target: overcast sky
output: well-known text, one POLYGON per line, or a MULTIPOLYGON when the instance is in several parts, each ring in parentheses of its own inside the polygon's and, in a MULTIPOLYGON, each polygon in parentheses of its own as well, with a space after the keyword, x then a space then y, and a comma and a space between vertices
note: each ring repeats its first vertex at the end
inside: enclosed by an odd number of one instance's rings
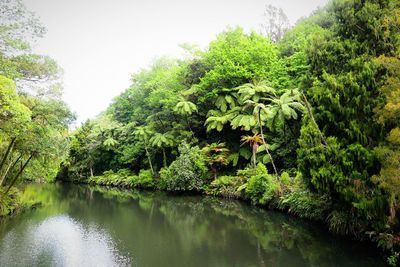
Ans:
POLYGON ((24 0, 28 10, 35 12, 48 31, 44 38, 39 41, 35 48, 35 52, 48 55, 57 61, 64 70, 64 99, 78 116, 77 124, 94 117, 107 108, 111 100, 129 86, 131 74, 137 72, 140 68, 147 67, 155 57, 166 55, 173 57, 180 56, 182 51, 177 45, 183 43, 196 44, 203 48, 229 25, 243 27, 245 31, 258 30, 264 18, 263 12, 267 3, 283 9, 292 24, 299 18, 310 14, 316 7, 325 5, 329 0, 137 0, 24 0))

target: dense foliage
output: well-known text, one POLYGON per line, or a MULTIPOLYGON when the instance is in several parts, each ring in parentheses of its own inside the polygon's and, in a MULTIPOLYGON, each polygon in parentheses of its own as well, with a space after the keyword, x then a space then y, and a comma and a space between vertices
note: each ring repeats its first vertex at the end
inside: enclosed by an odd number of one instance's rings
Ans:
POLYGON ((148 67, 132 75, 131 86, 114 99, 106 111, 96 118, 86 122, 67 139, 67 124, 74 117, 60 99, 59 68, 52 59, 30 53, 30 41, 44 34, 44 29, 32 15, 26 12, 20 1, 0 1, 0 12, 7 15, 0 30, 0 184, 4 196, 0 205, 3 211, 15 194, 10 189, 22 175, 26 179, 53 180, 61 163, 58 179, 107 185, 148 188, 182 192, 193 191, 213 195, 242 198, 257 204, 284 210, 302 217, 325 221, 331 230, 338 233, 370 238, 391 252, 390 263, 396 264, 400 242, 400 127, 400 3, 396 0, 333 0, 327 6, 300 20, 289 31, 282 11, 270 7, 268 12, 283 22, 269 21, 265 26, 267 37, 252 32, 246 33, 239 27, 225 29, 204 51, 188 45, 182 45, 187 55, 184 59, 158 58, 148 67))
POLYGON ((201 191, 203 183, 206 178, 207 169, 204 162, 201 157, 200 150, 197 146, 191 148, 184 142, 179 148, 179 155, 175 161, 171 163, 169 167, 161 172, 161 184, 163 189, 170 191, 201 191))
POLYGON ((54 181, 58 171, 60 163, 66 159, 69 147, 68 130, 68 124, 75 118, 61 98, 61 89, 59 83, 60 70, 57 64, 50 58, 31 53, 31 43, 37 38, 42 36, 45 30, 34 16, 26 10, 21 1, 2 1, 0 3, 0 11, 2 18, 0 24, 0 193, 0 215, 7 214, 18 204, 17 191, 12 187, 23 179, 34 181, 54 181))
MULTIPOLYGON (((155 187, 181 191, 193 190, 215 195, 247 198, 256 204, 269 205, 304 217, 326 221, 332 231, 364 237, 368 234, 380 244, 393 251, 392 264, 398 256, 394 249, 399 245, 399 161, 400 85, 399 81, 400 43, 400 2, 391 0, 334 0, 311 16, 301 20, 291 29, 276 29, 278 23, 267 25, 274 42, 254 32, 246 33, 240 28, 229 28, 217 36, 204 51, 185 45, 188 57, 178 60, 163 58, 155 60, 151 66, 133 75, 131 87, 113 100, 107 111, 98 118, 87 122, 75 132, 69 158, 60 177, 84 181, 90 176, 101 174, 105 171, 126 168, 135 173, 150 168, 155 187), (203 168, 209 165, 208 179, 203 177, 203 168), (198 155, 197 145, 204 153, 198 155)), ((285 15, 275 10, 274 14, 284 21, 285 15)))

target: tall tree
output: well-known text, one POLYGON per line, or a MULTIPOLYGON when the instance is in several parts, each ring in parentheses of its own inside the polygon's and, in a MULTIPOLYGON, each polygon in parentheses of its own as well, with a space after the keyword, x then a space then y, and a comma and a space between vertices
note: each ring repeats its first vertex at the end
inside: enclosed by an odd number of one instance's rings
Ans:
MULTIPOLYGON (((261 139, 269 158, 274 170, 276 176, 279 181, 279 175, 267 144, 264 137, 263 124, 269 111, 267 105, 271 101, 272 101, 275 94, 275 90, 272 87, 268 86, 268 82, 264 80, 265 81, 255 81, 252 83, 247 83, 242 85, 238 87, 240 96, 244 104, 243 110, 252 107, 252 116, 259 126, 254 128, 254 131, 260 131, 261 139)), ((234 127, 237 125, 237 117, 231 122, 234 127)), ((239 120, 239 125, 243 121, 239 120)))
POLYGON ((143 126, 138 126, 134 132, 134 133, 139 139, 143 141, 146 153, 146 155, 148 159, 152 174, 154 175, 154 171, 151 159, 151 156, 149 152, 149 139, 152 134, 151 130, 147 127, 143 126))
POLYGON ((290 29, 290 24, 287 16, 280 7, 278 8, 272 5, 266 5, 265 7, 264 14, 265 22, 260 25, 263 33, 268 37, 275 43, 279 42, 283 37, 286 32, 290 29))
MULTIPOLYGON (((393 8, 398 5, 395 1, 337 1, 331 3, 324 16, 333 18, 333 24, 328 24, 330 34, 314 35, 312 44, 306 49, 310 67, 301 87, 313 110, 305 117, 300 139, 299 160, 299 167, 307 184, 314 190, 331 195, 339 212, 351 218, 357 218, 361 223, 353 225, 353 231, 357 232, 368 224, 376 229, 384 229, 386 222, 383 215, 388 211, 388 204, 378 188, 374 186, 371 177, 379 172, 380 164, 374 147, 383 141, 386 130, 375 119, 374 110, 385 102, 385 96, 379 91, 386 75, 376 63, 376 57, 387 54, 392 54, 397 42, 395 36, 399 34, 396 27, 387 28, 384 21, 393 16, 393 8), (321 144, 321 134, 326 137, 326 145, 321 144), (390 39, 385 35, 388 30, 391 34, 390 39)), ((340 227, 347 227, 346 223, 341 223, 340 227)))

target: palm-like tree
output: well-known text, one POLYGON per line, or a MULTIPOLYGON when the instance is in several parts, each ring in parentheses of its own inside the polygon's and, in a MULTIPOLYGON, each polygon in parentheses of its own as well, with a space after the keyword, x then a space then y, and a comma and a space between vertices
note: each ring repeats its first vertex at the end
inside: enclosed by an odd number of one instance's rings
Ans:
POLYGON ((94 146, 104 145, 107 150, 111 149, 119 143, 116 139, 117 132, 119 132, 121 128, 121 124, 117 122, 112 120, 111 115, 105 115, 96 119, 93 128, 92 132, 89 134, 88 138, 93 140, 95 142, 94 146))
POLYGON ((263 80, 254 80, 253 82, 244 84, 236 88, 237 89, 240 96, 240 100, 239 102, 243 103, 248 100, 251 100, 255 102, 259 102, 260 99, 264 99, 267 97, 275 96, 275 89, 269 86, 267 81, 263 80))
POLYGON ((228 157, 227 157, 229 150, 225 147, 225 143, 213 143, 210 145, 206 146, 202 148, 202 153, 204 157, 204 159, 210 166, 214 174, 214 180, 218 179, 217 178, 217 170, 216 166, 217 164, 221 164, 225 165, 228 164, 228 157))
POLYGON ((285 138, 286 139, 285 125, 289 123, 287 122, 292 119, 296 120, 298 117, 298 112, 304 113, 304 106, 300 102, 300 95, 297 89, 287 91, 278 98, 272 98, 269 107, 269 112, 267 118, 269 125, 270 129, 275 129, 279 125, 283 125, 283 129, 285 138))
POLYGON ((258 149, 260 143, 262 143, 261 136, 262 135, 256 134, 252 136, 243 136, 241 140, 242 141, 249 144, 252 149, 253 159, 253 164, 255 172, 256 175, 256 167, 257 169, 256 162, 256 153, 258 149))
POLYGON ((218 131, 222 131, 223 128, 225 124, 229 122, 234 118, 237 116, 238 112, 240 109, 239 107, 235 107, 234 109, 227 111, 229 112, 224 112, 217 110, 210 110, 207 115, 207 120, 206 120, 204 125, 207 126, 207 132, 213 130, 211 129, 215 129, 218 131))
POLYGON ((163 155, 163 163, 165 168, 167 168, 167 161, 166 157, 165 148, 173 145, 173 136, 169 133, 161 133, 157 132, 150 138, 151 145, 162 149, 163 155))
POLYGON ((143 141, 145 148, 147 158, 148 156, 149 163, 151 170, 151 171, 154 176, 154 170, 152 165, 151 158, 148 148, 149 137, 151 136, 152 132, 148 127, 142 126, 136 127, 136 130, 134 131, 134 135, 136 135, 139 139, 143 141))
POLYGON ((262 142, 269 157, 275 173, 279 181, 279 175, 276 168, 274 162, 264 138, 262 121, 266 118, 269 112, 269 108, 266 104, 260 103, 260 100, 265 101, 271 101, 275 95, 275 91, 273 88, 269 87, 267 81, 256 81, 252 83, 247 83, 239 87, 239 93, 245 105, 242 110, 244 110, 251 106, 253 107, 252 114, 254 118, 258 123, 262 142))
POLYGON ((198 111, 198 110, 197 106, 193 103, 189 101, 182 99, 182 100, 178 102, 174 108, 174 111, 186 118, 186 121, 190 131, 192 134, 193 136, 193 132, 191 128, 189 120, 189 116, 193 113, 197 113, 198 111))
POLYGON ((239 105, 239 99, 237 91, 237 88, 229 89, 223 88, 225 89, 222 89, 219 95, 216 100, 215 104, 217 108, 218 108, 223 112, 227 112, 229 106, 231 110, 239 105))
POLYGON ((197 106, 193 103, 189 101, 183 100, 182 100, 178 102, 174 108, 174 111, 183 116, 188 116, 195 112, 198 112, 197 106))

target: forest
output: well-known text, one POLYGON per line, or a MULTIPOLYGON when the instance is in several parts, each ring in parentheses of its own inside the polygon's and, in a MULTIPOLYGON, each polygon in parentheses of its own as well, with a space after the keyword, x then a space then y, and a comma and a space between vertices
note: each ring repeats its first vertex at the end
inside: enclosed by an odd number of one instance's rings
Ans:
MULTIPOLYGON (((300 217, 323 222, 333 233, 371 240, 388 253, 388 264, 396 265, 400 249, 400 127, 400 0, 333 0, 326 6, 299 20, 293 28, 270 22, 266 28, 266 33, 246 32, 238 26, 226 28, 204 50, 189 44, 182 44, 183 58, 158 57, 148 66, 133 74, 130 87, 112 100, 108 108, 97 117, 87 121, 70 134, 67 126, 76 118, 61 98, 60 78, 62 71, 53 59, 31 53, 30 43, 44 34, 45 30, 33 15, 24 11, 22 4, 13 9, 1 1, 0 14, 7 14, 7 21, 0 28, 0 168, 1 213, 10 213, 18 199, 17 184, 23 181, 61 181, 165 191, 180 193, 186 192, 247 200, 253 204, 283 211, 300 217)), ((271 8, 281 20, 286 16, 271 8)))
POLYGON ((0 29, 0 198, 0 215, 8 214, 21 206, 20 191, 14 186, 24 181, 54 182, 59 169, 60 163, 67 159, 70 141, 68 135, 68 126, 76 118, 62 99, 62 70, 52 58, 32 53, 32 45, 45 34, 46 30, 41 24, 35 15, 27 10, 21 1, 0 1, 1 24, 0 29))

